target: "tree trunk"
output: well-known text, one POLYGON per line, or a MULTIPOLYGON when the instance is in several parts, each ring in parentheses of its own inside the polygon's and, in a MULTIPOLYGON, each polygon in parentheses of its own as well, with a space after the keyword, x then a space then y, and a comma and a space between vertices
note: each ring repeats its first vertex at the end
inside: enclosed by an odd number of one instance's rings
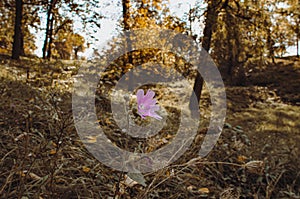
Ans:
MULTIPOLYGON (((297 50, 297 58, 298 58, 300 57, 299 54, 299 47, 300 43, 299 45, 300 33, 300 14, 299 14, 297 19, 296 30, 296 42, 297 42, 296 44, 297 48, 296 46, 297 50)), ((299 6, 298 4, 299 8, 300 6, 300 1, 298 1, 299 6)))
POLYGON ((47 19, 46 24, 45 37, 43 46, 42 51, 43 55, 42 56, 44 60, 46 57, 47 48, 48 44, 48 34, 49 30, 50 18, 50 11, 51 5, 50 5, 47 12, 47 19))
POLYGON ((235 23, 233 18, 227 9, 226 10, 226 21, 225 19, 226 29, 227 49, 227 53, 228 57, 226 61, 227 63, 227 74, 230 79, 230 82, 233 83, 234 79, 234 75, 233 73, 237 66, 236 59, 236 51, 235 53, 237 47, 235 44, 236 36, 238 35, 235 35, 236 30, 235 29, 235 23))
POLYGON ((299 39, 297 37, 297 56, 299 59, 299 39))
POLYGON ((78 60, 78 56, 79 48, 75 48, 74 51, 74 59, 77 60, 78 60))
POLYGON ((45 59, 47 55, 47 53, 49 46, 49 34, 51 19, 53 6, 54 4, 54 0, 51 0, 48 6, 47 15, 46 27, 45 36, 43 47, 42 49, 43 53, 43 59, 45 59))
POLYGON ((22 43, 21 45, 22 39, 22 18, 23 4, 22 0, 16 0, 15 11, 15 18, 14 31, 13 46, 12 55, 12 59, 19 60, 22 53, 22 43))
POLYGON ((264 24, 266 28, 267 38, 267 45, 269 58, 273 59, 272 60, 272 63, 275 64, 275 60, 274 45, 275 43, 273 39, 272 40, 272 36, 271 33, 272 35, 270 24, 268 21, 265 21, 265 24, 264 24))
POLYGON ((52 48, 51 48, 53 41, 53 26, 54 20, 53 13, 52 13, 50 21, 49 33, 48 37, 49 39, 47 53, 47 59, 50 60, 52 55, 52 48))
MULTIPOLYGON (((202 45, 203 49, 207 51, 208 52, 210 48, 211 43, 211 39, 213 31, 213 27, 216 23, 218 14, 217 9, 217 1, 215 0, 210 0, 208 3, 206 19, 205 20, 204 37, 203 35, 202 45)), ((200 73, 198 71, 197 74, 194 85, 193 90, 196 96, 197 102, 196 106, 193 102, 192 97, 191 97, 189 106, 191 110, 194 110, 195 108, 199 109, 198 108, 202 91, 203 83, 203 79, 200 73)))
POLYGON ((20 54, 21 56, 25 56, 24 45, 24 35, 22 30, 21 32, 21 42, 20 47, 21 45, 20 50, 21 51, 20 54))
POLYGON ((129 30, 130 28, 130 26, 128 22, 129 16, 130 16, 129 13, 130 0, 122 0, 123 14, 123 20, 124 30, 129 30))
MULTIPOLYGON (((124 31, 126 31, 130 30, 130 26, 129 21, 130 15, 129 11, 130 5, 130 0, 122 0, 123 14, 123 19, 124 31)), ((127 54, 124 58, 126 63, 124 64, 127 65, 129 64, 132 68, 133 66, 133 58, 131 54, 128 54, 130 49, 132 49, 132 43, 131 45, 130 34, 127 38, 126 36, 126 48, 127 54)), ((129 90, 133 89, 133 76, 130 72, 129 74, 128 87, 129 90)))

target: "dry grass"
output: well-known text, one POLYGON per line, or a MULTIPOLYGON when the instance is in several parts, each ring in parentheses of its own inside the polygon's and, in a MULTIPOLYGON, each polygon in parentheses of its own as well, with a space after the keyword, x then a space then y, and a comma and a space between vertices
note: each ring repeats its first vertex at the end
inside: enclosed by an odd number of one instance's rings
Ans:
MULTIPOLYGON (((299 198, 300 192, 299 153, 300 133, 299 116, 300 108, 291 99, 291 103, 283 103, 289 98, 283 99, 284 93, 279 94, 271 90, 272 86, 268 87, 256 86, 227 88, 228 100, 228 111, 227 122, 218 143, 208 157, 202 159, 198 158, 197 153, 201 145, 202 139, 206 132, 206 122, 209 118, 209 111, 202 108, 203 119, 197 135, 192 145, 186 153, 175 162, 167 167, 156 172, 144 174, 146 186, 139 184, 132 186, 125 181, 127 174, 112 169, 102 164, 87 151, 76 132, 72 119, 70 85, 66 87, 63 83, 52 84, 47 82, 54 69, 61 70, 62 66, 58 64, 47 67, 41 75, 33 70, 38 67, 28 67, 30 65, 40 64, 26 60, 27 67, 31 69, 30 74, 37 74, 28 80, 23 66, 19 68, 18 63, 2 60, 0 93, 1 97, 0 105, 0 198, 130 198, 221 198, 225 199, 236 198, 299 198), (11 71, 7 71, 5 65, 10 66, 11 71)), ((125 146, 124 137, 111 136, 114 142, 128 149, 132 148, 134 141, 125 146)), ((178 115, 177 110, 173 108, 169 111, 174 113, 169 122, 170 128, 178 115)), ((208 107, 209 103, 209 96, 204 94, 201 107, 208 107)), ((112 136, 115 132, 108 125, 104 123, 112 136)), ((288 96, 293 96, 291 91, 288 96)), ((61 79, 68 77, 60 76, 61 79)), ((146 143, 144 147, 150 146, 146 143)))

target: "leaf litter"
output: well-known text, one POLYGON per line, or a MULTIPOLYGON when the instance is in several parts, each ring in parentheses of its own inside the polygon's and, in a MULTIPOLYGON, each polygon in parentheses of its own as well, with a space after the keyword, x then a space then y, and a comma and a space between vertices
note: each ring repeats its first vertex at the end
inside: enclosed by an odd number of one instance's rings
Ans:
MULTIPOLYGON (((293 65, 290 73, 288 67, 280 66, 280 70, 288 70, 283 77, 272 68, 267 71, 254 73, 250 79, 248 87, 239 87, 227 86, 228 104, 227 120, 221 136, 212 152, 206 158, 200 159, 197 155, 206 132, 210 114, 210 105, 209 94, 204 90, 200 105, 201 121, 197 135, 188 151, 175 162, 165 168, 155 172, 135 175, 116 171, 103 165, 88 152, 77 134, 72 120, 71 101, 72 76, 76 76, 76 71, 79 67, 79 63, 42 63, 32 60, 22 60, 23 64, 12 61, 2 62, 0 74, 1 81, 0 90, 1 101, 0 122, 1 139, 0 166, 0 198, 225 198, 299 198, 300 193, 299 152, 300 135, 298 93, 289 89, 286 95, 281 86, 286 86, 290 80, 300 88, 299 80, 295 79, 295 70, 299 75, 299 61, 293 65), (281 79, 282 85, 276 85, 270 80, 263 82, 264 78, 259 78, 263 74, 281 79), (66 68, 72 72, 60 74, 66 68)), ((165 106, 167 111, 170 116, 167 122, 167 127, 156 137, 143 141, 124 136, 121 131, 114 131, 116 126, 109 113, 109 98, 99 96, 101 100, 99 106, 108 108, 98 108, 99 122, 113 142, 118 146, 130 151, 137 149, 141 152, 150 152, 162 147, 172 140, 176 133, 176 122, 180 113, 177 106, 165 106)), ((93 136, 87 138, 87 142, 97 143, 97 138, 93 136)), ((164 95, 158 93, 158 99, 164 95)))

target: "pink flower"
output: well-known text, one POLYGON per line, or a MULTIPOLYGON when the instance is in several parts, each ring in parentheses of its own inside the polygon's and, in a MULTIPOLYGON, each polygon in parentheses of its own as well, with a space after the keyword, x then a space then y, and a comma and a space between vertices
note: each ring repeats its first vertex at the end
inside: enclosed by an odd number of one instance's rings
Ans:
POLYGON ((144 94, 144 90, 140 89, 137 92, 137 97, 138 113, 143 119, 147 116, 152 117, 158 120, 160 120, 163 118, 154 111, 158 111, 160 106, 156 105, 156 99, 153 99, 154 95, 155 95, 154 91, 153 91, 149 89, 148 90, 145 96, 144 94))

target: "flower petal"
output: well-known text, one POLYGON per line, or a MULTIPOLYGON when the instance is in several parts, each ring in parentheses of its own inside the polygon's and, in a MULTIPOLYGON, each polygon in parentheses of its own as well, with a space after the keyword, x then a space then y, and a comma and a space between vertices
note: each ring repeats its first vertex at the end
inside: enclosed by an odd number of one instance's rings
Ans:
POLYGON ((145 96, 146 99, 153 99, 154 95, 155 97, 155 92, 149 89, 148 90, 145 96))
POLYGON ((137 95, 138 113, 142 118, 143 119, 148 116, 154 118, 161 121, 162 117, 158 115, 155 111, 157 111, 160 109, 159 105, 155 104, 157 103, 156 99, 152 98, 155 96, 155 92, 149 89, 148 90, 145 96, 144 94, 144 90, 140 89, 137 91, 137 95))
POLYGON ((143 105, 147 107, 148 106, 152 106, 156 104, 158 102, 154 99, 146 99, 143 103, 143 105))
POLYGON ((159 105, 151 105, 150 107, 151 111, 156 111, 160 110, 160 109, 159 105))
POLYGON ((158 120, 161 120, 163 118, 156 113, 154 112, 149 115, 149 116, 154 118, 158 120))
POLYGON ((137 101, 138 105, 143 101, 144 95, 144 90, 142 89, 138 89, 136 96, 137 96, 137 101))

